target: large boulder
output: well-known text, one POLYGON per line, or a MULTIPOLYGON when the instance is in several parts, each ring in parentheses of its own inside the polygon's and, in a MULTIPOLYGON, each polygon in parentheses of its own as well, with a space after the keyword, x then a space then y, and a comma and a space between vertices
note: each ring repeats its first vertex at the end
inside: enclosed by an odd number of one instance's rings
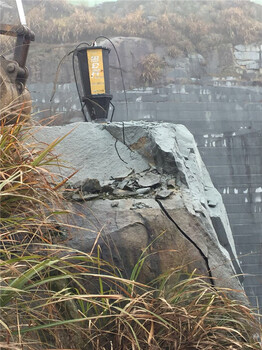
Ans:
MULTIPOLYGON (((140 274, 140 281, 148 281, 178 268, 185 272, 197 271, 197 273, 206 275, 211 284, 232 289, 232 297, 245 301, 244 294, 236 291, 243 291, 240 279, 234 276, 241 274, 232 234, 225 209, 220 195, 213 185, 201 158, 192 134, 182 125, 163 123, 125 122, 106 124, 80 123, 62 126, 42 127, 35 131, 37 139, 49 143, 73 130, 57 147, 57 151, 66 162, 80 171, 69 180, 70 185, 65 195, 75 213, 71 218, 74 226, 80 226, 81 229, 71 231, 67 244, 74 248, 88 252, 93 251, 100 245, 103 257, 117 265, 125 276, 130 277, 133 267, 141 257, 147 256, 140 274)), ((58 169, 63 177, 69 176, 73 169, 66 168, 58 169)))

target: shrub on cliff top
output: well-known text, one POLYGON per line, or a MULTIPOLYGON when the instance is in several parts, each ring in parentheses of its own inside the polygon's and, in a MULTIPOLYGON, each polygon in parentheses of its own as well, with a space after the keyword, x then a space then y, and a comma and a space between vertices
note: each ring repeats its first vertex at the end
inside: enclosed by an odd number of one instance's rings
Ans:
POLYGON ((210 35, 218 34, 223 43, 238 44, 260 42, 262 33, 262 19, 260 6, 249 1, 241 2, 235 0, 229 1, 225 0, 217 1, 176 1, 162 2, 150 0, 152 1, 118 1, 118 9, 111 11, 102 6, 98 8, 70 6, 64 2, 55 2, 54 6, 50 8, 50 2, 42 2, 30 10, 27 17, 29 25, 36 33, 38 40, 45 43, 68 43, 91 40, 102 34, 109 36, 136 36, 151 39, 158 45, 172 46, 177 44, 177 36, 182 33, 184 40, 191 43, 191 49, 190 53, 203 50, 204 54, 210 45, 206 39, 210 35), (55 10, 58 6, 60 10, 55 10))
POLYGON ((166 62, 161 59, 155 54, 149 54, 142 59, 138 66, 138 70, 140 71, 139 81, 143 84, 148 85, 152 85, 152 83, 156 82, 162 77, 164 66, 165 68, 165 63, 166 62))

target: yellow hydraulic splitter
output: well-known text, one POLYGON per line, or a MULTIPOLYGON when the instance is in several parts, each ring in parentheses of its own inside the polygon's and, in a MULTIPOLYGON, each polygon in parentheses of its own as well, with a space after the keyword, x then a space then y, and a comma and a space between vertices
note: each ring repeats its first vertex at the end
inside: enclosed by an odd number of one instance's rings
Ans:
POLYGON ((109 55, 110 49, 100 46, 88 45, 82 46, 81 44, 74 50, 73 60, 73 64, 75 79, 76 77, 74 63, 74 56, 78 57, 79 68, 82 86, 83 95, 81 96, 79 87, 76 81, 82 111, 87 121, 91 120, 92 121, 102 122, 106 120, 109 112, 109 105, 113 106, 113 111, 111 117, 112 120, 114 112, 114 106, 111 101, 113 96, 110 93, 109 66, 109 55), (84 112, 84 107, 86 107, 89 117, 84 112))
POLYGON ((5 119, 5 123, 10 124, 14 123, 19 115, 23 119, 29 119, 31 111, 31 99, 30 94, 25 85, 28 77, 28 70, 26 66, 26 62, 30 44, 35 38, 34 33, 22 23, 25 23, 24 16, 21 15, 21 7, 18 8, 21 24, 16 26, 5 24, 0 24, 0 34, 16 37, 16 41, 13 60, 6 59, 4 56, 0 56, 0 100, 1 120, 5 119))

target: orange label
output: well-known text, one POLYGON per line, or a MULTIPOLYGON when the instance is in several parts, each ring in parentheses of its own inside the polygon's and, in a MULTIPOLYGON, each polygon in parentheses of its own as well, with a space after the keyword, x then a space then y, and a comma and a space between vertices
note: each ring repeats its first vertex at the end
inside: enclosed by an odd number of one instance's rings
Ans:
POLYGON ((93 95, 100 94, 104 94, 105 92, 105 86, 104 73, 103 60, 102 49, 92 49, 87 51, 88 65, 90 80, 91 94, 93 95))

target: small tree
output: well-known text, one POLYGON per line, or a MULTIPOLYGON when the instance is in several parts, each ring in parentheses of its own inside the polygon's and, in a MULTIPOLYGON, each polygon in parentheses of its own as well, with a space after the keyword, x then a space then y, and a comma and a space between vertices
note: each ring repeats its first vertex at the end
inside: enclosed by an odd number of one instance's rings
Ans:
POLYGON ((147 85, 151 85, 157 81, 161 78, 163 74, 163 70, 166 64, 164 60, 159 58, 156 54, 150 54, 146 56, 138 63, 139 69, 141 73, 139 79, 141 83, 147 85))

